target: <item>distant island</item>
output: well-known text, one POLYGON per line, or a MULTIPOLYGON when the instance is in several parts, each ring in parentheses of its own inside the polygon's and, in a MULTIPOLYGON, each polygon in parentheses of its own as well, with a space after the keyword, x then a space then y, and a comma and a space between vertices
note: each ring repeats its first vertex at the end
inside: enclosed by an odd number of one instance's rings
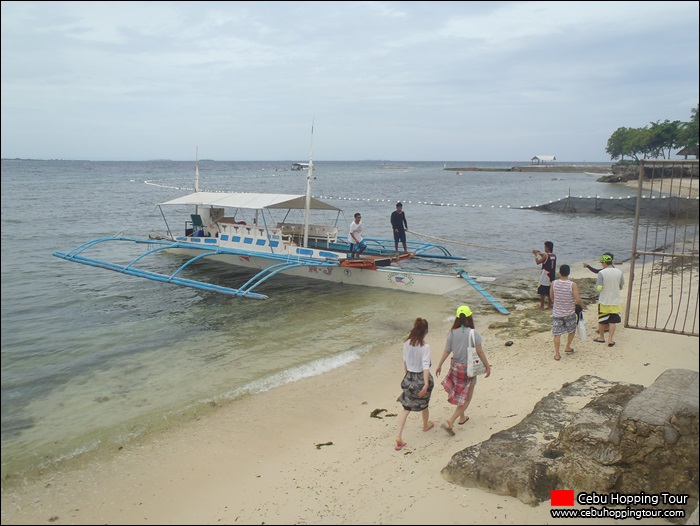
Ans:
MULTIPOLYGON (((20 158, 1 158, 0 160, 5 161, 64 161, 64 159, 40 159, 20 158)), ((75 161, 71 159, 70 161, 75 161)), ((86 160, 81 160, 84 161, 86 160)))

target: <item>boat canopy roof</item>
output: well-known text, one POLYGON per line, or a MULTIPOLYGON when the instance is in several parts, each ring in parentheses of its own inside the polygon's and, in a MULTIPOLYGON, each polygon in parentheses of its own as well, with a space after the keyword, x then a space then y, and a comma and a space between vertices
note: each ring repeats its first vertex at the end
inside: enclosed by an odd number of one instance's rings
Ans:
MULTIPOLYGON (((257 210, 268 209, 306 209, 306 195, 282 194, 243 193, 196 192, 159 204, 162 205, 186 205, 219 207, 240 208, 257 210)), ((316 210, 329 210, 340 211, 341 209, 312 197, 310 201, 310 208, 316 210)))

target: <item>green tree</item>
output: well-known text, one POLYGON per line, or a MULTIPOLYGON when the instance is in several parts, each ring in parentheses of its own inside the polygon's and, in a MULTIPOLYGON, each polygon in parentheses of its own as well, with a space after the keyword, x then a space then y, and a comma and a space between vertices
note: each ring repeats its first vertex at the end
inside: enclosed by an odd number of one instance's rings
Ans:
POLYGON ((648 143, 645 157, 656 158, 666 158, 671 159, 671 150, 677 146, 681 127, 681 121, 675 121, 671 122, 666 120, 662 123, 657 122, 650 123, 648 143))
POLYGON ((619 159, 624 160, 625 153, 624 148, 625 139, 629 128, 621 127, 614 132, 608 140, 606 149, 606 153, 609 154, 612 160, 619 159))
POLYGON ((612 160, 624 160, 626 156, 638 162, 640 157, 644 159, 653 158, 672 159, 672 150, 676 148, 698 146, 698 106, 691 110, 691 120, 687 122, 665 120, 664 122, 651 122, 649 126, 641 128, 630 128, 622 127, 615 130, 607 142, 606 151, 612 160))
POLYGON ((699 136, 698 111, 698 106, 697 106, 691 110, 691 117, 690 121, 686 123, 682 123, 679 133, 679 137, 677 146, 682 147, 698 147, 699 136))

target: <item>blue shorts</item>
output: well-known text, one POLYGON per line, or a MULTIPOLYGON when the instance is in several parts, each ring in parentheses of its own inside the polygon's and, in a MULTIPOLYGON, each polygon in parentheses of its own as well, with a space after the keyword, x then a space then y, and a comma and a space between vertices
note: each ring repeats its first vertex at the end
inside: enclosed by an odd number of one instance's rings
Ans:
POLYGON ((367 246, 364 240, 363 240, 358 243, 352 244, 350 245, 350 249, 351 253, 354 252, 358 251, 361 249, 365 249, 367 246))

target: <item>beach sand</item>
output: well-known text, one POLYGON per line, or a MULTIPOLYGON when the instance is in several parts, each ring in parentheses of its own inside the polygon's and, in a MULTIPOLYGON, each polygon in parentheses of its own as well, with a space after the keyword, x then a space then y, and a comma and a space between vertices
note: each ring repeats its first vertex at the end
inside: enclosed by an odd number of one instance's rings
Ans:
MULTIPOLYGON (((555 362, 551 332, 538 332, 522 338, 499 334, 488 326, 505 318, 496 312, 475 312, 475 325, 485 338, 484 348, 494 369, 490 378, 479 378, 466 426, 455 426, 456 435, 450 438, 440 425, 453 411, 437 378, 431 401, 431 418, 437 426, 423 433, 419 413, 410 413, 403 436, 408 446, 398 453, 394 449, 400 405, 396 402, 403 374, 401 341, 340 369, 239 400, 184 426, 141 444, 116 451, 110 459, 90 462, 79 468, 52 474, 19 488, 2 491, 2 524, 525 524, 563 524, 581 521, 552 520, 548 501, 533 507, 513 498, 447 483, 440 473, 453 454, 521 421, 541 398, 584 375, 595 375, 609 380, 649 385, 668 368, 698 369, 698 337, 630 329, 618 324, 615 347, 592 342, 597 310, 592 302, 585 311, 589 335, 587 340, 574 339, 574 353, 555 362), (370 416, 375 409, 387 409, 376 418, 370 416)), ((425 312, 432 327, 427 340, 431 344, 434 372, 453 318, 425 312)), ((572 279, 594 276, 579 266, 572 270, 572 279)), ((536 300, 526 306, 535 315, 536 300)), ((598 524, 614 524, 611 519, 594 521, 598 524)), ((407 333, 414 320, 406 319, 407 333)))
MULTIPOLYGON (((672 179, 657 179, 654 181, 642 181, 642 188, 647 191, 651 190, 662 191, 671 195, 693 198, 698 198, 700 195, 700 186, 697 178, 676 178, 672 179)), ((627 187, 638 189, 638 180, 633 180, 624 183, 627 187)))

